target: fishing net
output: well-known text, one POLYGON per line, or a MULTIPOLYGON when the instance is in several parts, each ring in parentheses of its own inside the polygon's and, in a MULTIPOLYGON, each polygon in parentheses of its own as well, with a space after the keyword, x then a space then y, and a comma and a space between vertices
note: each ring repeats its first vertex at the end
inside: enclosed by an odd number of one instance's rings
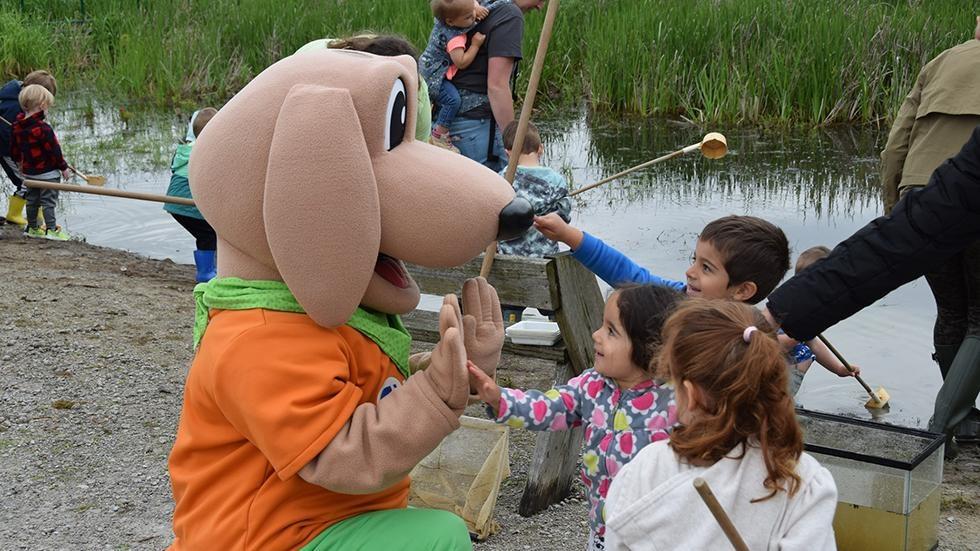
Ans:
POLYGON ((488 420, 462 416, 460 428, 443 440, 438 447, 417 465, 411 473, 412 481, 409 503, 413 506, 446 510, 454 513, 464 520, 470 532, 481 540, 498 531, 500 527, 492 517, 502 481, 510 475, 509 458, 509 443, 507 427, 488 420))

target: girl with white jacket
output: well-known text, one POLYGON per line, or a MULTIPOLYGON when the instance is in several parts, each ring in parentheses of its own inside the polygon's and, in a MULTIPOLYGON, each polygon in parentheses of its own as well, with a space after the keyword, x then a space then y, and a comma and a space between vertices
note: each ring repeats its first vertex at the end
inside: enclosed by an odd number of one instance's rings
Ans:
POLYGON ((802 432, 795 418, 792 396, 788 395, 784 353, 759 312, 748 305, 727 301, 694 300, 680 307, 663 328, 664 342, 658 364, 675 386, 679 425, 668 440, 645 447, 615 478, 605 503, 606 549, 644 551, 676 549, 705 550, 730 548, 729 542, 692 485, 696 477, 705 479, 751 550, 836 550, 832 524, 837 504, 837 490, 831 474, 803 450, 802 432))

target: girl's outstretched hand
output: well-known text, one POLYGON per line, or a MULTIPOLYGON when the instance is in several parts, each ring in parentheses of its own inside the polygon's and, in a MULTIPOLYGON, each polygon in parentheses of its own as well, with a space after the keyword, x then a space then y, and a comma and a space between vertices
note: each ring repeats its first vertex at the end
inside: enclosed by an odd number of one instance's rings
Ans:
POLYGON ((467 361, 467 369, 469 376, 470 388, 474 390, 477 396, 491 407, 495 413, 498 413, 499 404, 501 397, 501 392, 500 388, 493 380, 471 361, 467 361))

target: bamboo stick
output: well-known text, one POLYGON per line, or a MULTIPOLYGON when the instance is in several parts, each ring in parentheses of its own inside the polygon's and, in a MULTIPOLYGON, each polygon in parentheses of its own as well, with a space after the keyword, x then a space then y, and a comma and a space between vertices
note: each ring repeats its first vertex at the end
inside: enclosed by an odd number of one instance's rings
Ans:
MULTIPOLYGON (((544 22, 533 64, 527 92, 522 107, 514 142, 505 175, 505 179, 512 184, 516 173, 518 160, 523 146, 535 99, 542 71, 545 58, 551 38, 559 4, 559 0, 549 0, 544 22)), ((487 247, 480 273, 481 277, 486 278, 491 270, 497 247, 496 240, 487 247)), ((492 120, 490 124, 495 124, 492 120)))
POLYGON ((194 200, 189 199, 164 195, 126 191, 108 188, 80 186, 81 185, 46 182, 28 179, 23 180, 27 187, 43 189, 50 189, 62 191, 75 192, 134 199, 191 206, 195 206, 194 200))
POLYGON ((694 486, 700 496, 722 529, 726 536, 737 551, 749 551, 749 548, 741 536, 722 506, 717 500, 706 481, 703 478, 699 477, 694 480, 694 486))
POLYGON ((717 159, 727 155, 727 139, 721 133, 713 132, 708 134, 697 144, 693 144, 681 149, 635 166, 608 177, 602 180, 571 192, 569 196, 574 196, 634 172, 699 149, 707 159, 717 159))
MULTIPOLYGON (((874 391, 858 374, 853 375, 872 399, 866 403, 866 407, 877 409, 885 407, 890 397, 883 387, 879 387, 878 392, 874 391)), ((845 367, 851 374, 855 371, 838 350, 820 333, 817 337, 845 367)))

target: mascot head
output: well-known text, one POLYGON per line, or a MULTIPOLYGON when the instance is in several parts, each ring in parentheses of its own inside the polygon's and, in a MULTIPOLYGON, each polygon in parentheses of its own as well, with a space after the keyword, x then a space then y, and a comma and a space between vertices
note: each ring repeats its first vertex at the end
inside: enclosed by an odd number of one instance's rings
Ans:
POLYGON ((436 267, 462 264, 480 253, 492 240, 514 238, 530 226, 532 215, 529 203, 515 198, 513 188, 495 172, 457 154, 414 140, 418 79, 415 61, 408 56, 380 57, 362 52, 324 49, 292 55, 263 71, 220 110, 200 135, 191 156, 189 178, 196 204, 218 234, 218 272, 221 277, 284 280, 300 304, 318 324, 329 327, 343 324, 360 304, 385 313, 402 314, 416 308, 420 291, 401 261, 436 267))

